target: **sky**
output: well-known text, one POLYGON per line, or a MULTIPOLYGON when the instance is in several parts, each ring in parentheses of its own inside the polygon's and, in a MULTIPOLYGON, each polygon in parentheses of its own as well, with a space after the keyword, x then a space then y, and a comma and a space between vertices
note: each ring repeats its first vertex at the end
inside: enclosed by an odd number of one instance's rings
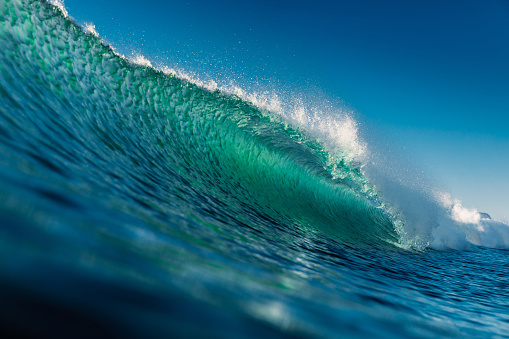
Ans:
POLYGON ((217 78, 226 77, 268 88, 290 88, 294 91, 312 92, 317 90, 356 112, 361 119, 372 125, 435 177, 450 193, 467 207, 490 213, 496 219, 509 221, 509 43, 509 2, 505 0, 469 1, 402 1, 398 0, 376 1, 315 1, 221 0, 210 1, 136 0, 64 0, 69 13, 78 23, 92 22, 100 36, 124 54, 140 53, 152 61, 217 78))

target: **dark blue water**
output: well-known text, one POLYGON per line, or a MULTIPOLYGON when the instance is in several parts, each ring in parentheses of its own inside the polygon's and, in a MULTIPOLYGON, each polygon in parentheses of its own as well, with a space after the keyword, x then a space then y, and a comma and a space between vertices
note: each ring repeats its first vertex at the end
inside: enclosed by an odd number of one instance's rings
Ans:
POLYGON ((59 338, 122 337, 216 337, 220 338, 265 337, 504 337, 509 330, 508 226, 456 205, 437 201, 433 195, 383 176, 383 171, 364 163, 366 144, 359 140, 352 117, 330 117, 328 121, 340 135, 317 134, 320 124, 301 124, 225 91, 206 89, 174 75, 119 57, 96 36, 86 32, 46 1, 0 0, 0 329, 7 335, 59 338))

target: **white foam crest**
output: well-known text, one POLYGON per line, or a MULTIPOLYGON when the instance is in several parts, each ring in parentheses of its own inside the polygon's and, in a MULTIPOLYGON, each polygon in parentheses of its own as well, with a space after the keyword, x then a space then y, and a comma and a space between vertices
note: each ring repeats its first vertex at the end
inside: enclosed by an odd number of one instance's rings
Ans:
POLYGON ((431 198, 425 193, 400 186, 400 190, 393 189, 392 193, 396 198, 384 192, 384 201, 390 201, 390 207, 384 208, 393 215, 393 222, 400 237, 399 245, 404 248, 422 250, 428 247, 437 250, 453 249, 458 250, 468 250, 474 245, 492 248, 509 249, 509 225, 503 222, 482 217, 477 210, 464 207, 459 200, 451 199, 450 195, 445 193, 437 193, 436 200, 431 198))
POLYGON ((284 110, 283 100, 279 94, 270 91, 254 92, 249 93, 240 89, 240 92, 237 88, 239 87, 232 84, 225 89, 228 91, 235 91, 241 95, 235 94, 244 100, 250 102, 262 110, 279 114, 283 114, 284 110))
POLYGON ((185 71, 179 68, 174 68, 166 66, 159 66, 156 68, 164 73, 175 76, 183 80, 188 81, 201 88, 211 91, 219 91, 227 95, 235 95, 243 100, 251 103, 262 110, 280 114, 282 111, 282 101, 279 95, 273 92, 267 91, 258 92, 254 91, 248 91, 237 85, 231 80, 224 84, 220 84, 212 79, 205 80, 197 74, 189 71, 185 71))
MULTIPOLYGON (((352 112, 347 112, 341 108, 334 109, 330 108, 323 109, 319 107, 308 109, 301 103, 293 108, 289 116, 293 120, 293 124, 315 134, 318 140, 324 144, 332 154, 339 153, 338 156, 347 161, 364 161, 368 152, 367 143, 362 140, 359 135, 359 127, 358 123, 352 116, 352 112)), ((333 159, 334 162, 342 159, 333 159)))
POLYGON ((152 64, 147 58, 140 54, 133 54, 131 58, 128 59, 134 64, 146 67, 153 67, 152 64))
POLYGON ((99 36, 98 32, 97 32, 94 24, 90 22, 85 22, 83 25, 83 27, 85 31, 86 32, 97 37, 99 37, 99 36))
POLYGON ((358 123, 349 115, 344 115, 343 117, 338 119, 324 118, 319 118, 315 126, 317 129, 327 136, 327 140, 340 147, 341 149, 350 151, 348 153, 344 153, 344 158, 348 161, 361 160, 367 152, 367 144, 360 140, 358 133, 358 123))
POLYGON ((178 78, 192 83, 196 85, 201 88, 208 90, 212 92, 219 89, 218 85, 215 81, 211 80, 205 81, 201 80, 196 74, 189 72, 184 71, 179 68, 174 68, 164 65, 158 65, 156 69, 168 75, 176 76, 178 78))
POLYGON ((303 129, 308 134, 317 139, 327 150, 331 157, 328 165, 342 161, 363 163, 366 161, 368 152, 368 144, 359 136, 359 124, 354 118, 352 113, 341 107, 332 107, 325 104, 320 107, 320 103, 312 106, 299 100, 297 104, 286 106, 282 113, 292 126, 303 129))
POLYGON ((469 209, 463 206, 460 200, 452 199, 449 193, 443 193, 439 195, 439 200, 446 209, 450 211, 450 215, 453 220, 459 223, 468 224, 478 224, 481 218, 479 212, 475 209, 469 209))
MULTIPOLYGON (((299 128, 307 134, 316 139, 329 151, 331 155, 338 154, 338 156, 347 161, 361 161, 367 152, 367 144, 361 140, 358 131, 358 124, 351 112, 347 112, 341 108, 334 108, 325 106, 320 106, 321 103, 316 104, 306 103, 303 99, 295 100, 288 100, 287 96, 276 93, 273 91, 256 91, 248 92, 232 84, 219 89, 227 94, 234 94, 258 107, 259 109, 276 115, 295 128, 299 128)), ((333 159, 336 161, 342 159, 333 159)))
POLYGON ((480 213, 475 209, 470 209, 463 206, 460 200, 450 198, 452 197, 447 193, 439 193, 437 197, 445 211, 445 215, 438 226, 433 230, 433 240, 430 245, 431 248, 438 249, 450 248, 457 249, 469 248, 469 244, 493 248, 509 248, 509 225, 500 221, 482 217, 480 213))
POLYGON ((48 0, 49 3, 56 7, 60 9, 64 16, 68 17, 69 16, 68 13, 67 9, 66 9, 64 4, 64 0, 48 0))

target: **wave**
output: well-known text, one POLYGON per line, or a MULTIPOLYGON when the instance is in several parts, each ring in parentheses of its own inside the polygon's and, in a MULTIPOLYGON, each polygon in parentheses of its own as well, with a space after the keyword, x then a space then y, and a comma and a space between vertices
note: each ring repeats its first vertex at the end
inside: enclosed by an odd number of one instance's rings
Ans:
MULTIPOLYGON (((85 200, 97 203, 130 215, 150 219, 152 224, 186 218, 216 230, 218 222, 265 232, 281 227, 299 232, 321 232, 345 244, 400 247, 419 250, 426 248, 467 248, 470 244, 509 248, 509 233, 505 224, 478 218, 466 221, 456 215, 461 203, 448 201, 441 193, 396 169, 360 137, 359 125, 350 113, 326 114, 297 105, 285 110, 256 94, 249 94, 236 87, 224 88, 206 84, 166 67, 155 68, 145 57, 124 58, 103 42, 91 22, 80 26, 69 17, 61 1, 6 0, 1 8, 0 68, 0 131, 5 173, 16 172, 31 178, 51 179, 53 196, 58 192, 61 201, 85 200)), ((180 237, 193 237, 192 231, 182 231, 180 237)))

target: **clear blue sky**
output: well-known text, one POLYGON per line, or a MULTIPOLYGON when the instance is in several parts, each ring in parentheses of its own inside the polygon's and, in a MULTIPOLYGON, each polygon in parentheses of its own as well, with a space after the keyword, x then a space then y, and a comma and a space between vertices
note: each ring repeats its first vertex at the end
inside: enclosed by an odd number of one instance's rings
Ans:
POLYGON ((509 59, 509 2, 505 0, 464 1, 269 1, 265 0, 241 1, 217 0, 213 1, 113 0, 64 0, 70 15, 80 23, 93 22, 100 35, 124 53, 138 52, 153 60, 211 74, 237 74, 247 79, 273 86, 277 83, 298 90, 318 88, 328 96, 338 98, 368 121, 389 135, 402 148, 424 166, 467 207, 475 207, 500 219, 509 220, 509 59))

